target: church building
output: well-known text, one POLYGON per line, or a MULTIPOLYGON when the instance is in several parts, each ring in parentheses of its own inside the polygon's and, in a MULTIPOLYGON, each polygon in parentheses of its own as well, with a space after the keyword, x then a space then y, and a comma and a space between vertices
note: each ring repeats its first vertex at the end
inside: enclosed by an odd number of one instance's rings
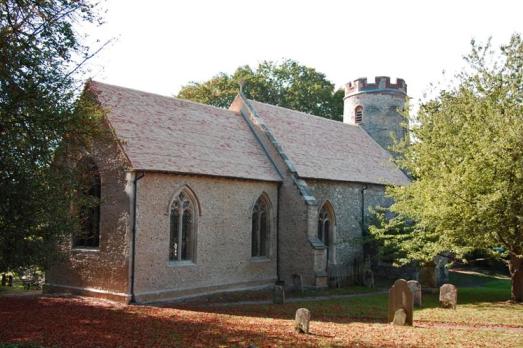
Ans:
POLYGON ((91 194, 100 204, 85 212, 83 235, 72 238, 66 246, 68 257, 47 272, 45 291, 50 292, 67 292, 107 298, 124 302, 146 303, 221 292, 271 287, 279 280, 287 287, 325 287, 351 275, 363 259, 362 234, 370 217, 369 207, 390 204, 384 193, 386 185, 407 185, 410 179, 393 163, 389 149, 393 137, 399 139, 405 136, 400 112, 407 97, 407 86, 401 78, 392 84, 388 77, 376 77, 374 84, 360 78, 346 85, 343 123, 292 110, 247 99, 240 93, 227 110, 220 108, 92 81, 86 87, 86 93, 92 93, 105 113, 105 123, 112 133, 112 142, 93 140, 92 146, 82 152, 76 164, 90 173, 91 194))

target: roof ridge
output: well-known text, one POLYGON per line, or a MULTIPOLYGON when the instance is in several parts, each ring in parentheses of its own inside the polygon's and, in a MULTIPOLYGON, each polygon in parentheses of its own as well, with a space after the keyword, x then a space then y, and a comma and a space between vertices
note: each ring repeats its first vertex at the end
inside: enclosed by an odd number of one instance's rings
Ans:
POLYGON ((339 121, 316 115, 301 111, 281 106, 258 101, 251 99, 247 99, 250 101, 266 105, 272 107, 287 110, 305 115, 305 117, 308 117, 318 119, 322 121, 334 122, 335 123, 339 125, 340 124, 361 129, 362 128, 357 125, 353 125, 342 122, 344 121, 339 121))
POLYGON ((171 100, 179 101, 184 102, 191 104, 198 105, 212 109, 223 111, 225 111, 228 113, 237 114, 231 110, 224 108, 218 107, 211 105, 198 102, 187 99, 180 98, 173 96, 164 95, 152 92, 137 89, 113 84, 111 84, 90 79, 90 83, 103 85, 117 88, 130 91, 138 92, 153 96, 164 98, 171 100))

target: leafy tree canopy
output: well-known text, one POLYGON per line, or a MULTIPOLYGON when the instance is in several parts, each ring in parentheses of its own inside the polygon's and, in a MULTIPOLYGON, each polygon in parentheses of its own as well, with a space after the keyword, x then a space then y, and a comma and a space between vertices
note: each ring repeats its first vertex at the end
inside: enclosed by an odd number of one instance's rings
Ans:
POLYGON ((83 46, 75 29, 76 25, 82 23, 97 23, 99 18, 93 5, 87 1, 51 0, 30 1, 20 0, 5 0, 0 3, 0 198, 0 271, 11 270, 32 266, 45 266, 53 257, 56 243, 70 232, 71 222, 68 216, 71 195, 68 184, 72 180, 66 168, 54 169, 52 165, 57 151, 61 149, 65 137, 79 139, 88 136, 96 128, 95 113, 74 112, 76 106, 75 99, 79 92, 76 82, 77 74, 82 65, 92 54, 88 47, 83 46))
POLYGON ((191 82, 180 90, 178 97, 224 108, 228 107, 239 91, 239 84, 244 83, 243 92, 248 98, 267 103, 293 109, 320 116, 341 121, 343 112, 343 101, 344 91, 335 89, 334 84, 326 79, 325 75, 312 68, 301 65, 297 62, 289 59, 279 63, 265 61, 259 64, 256 69, 246 66, 239 67, 232 75, 222 73, 204 82, 191 82))
POLYGON ((513 282, 512 299, 523 302, 523 43, 520 35, 514 34, 507 45, 502 46, 499 51, 492 50, 490 42, 483 46, 472 41, 472 50, 466 58, 467 68, 456 77, 456 88, 442 91, 437 98, 422 105, 416 118, 411 132, 415 141, 409 146, 401 143, 398 147, 402 154, 399 164, 414 177, 413 182, 408 186, 391 188, 388 192, 396 201, 390 208, 397 216, 392 219, 382 219, 382 223, 372 228, 371 232, 381 240, 393 238, 399 241, 408 234, 408 238, 397 246, 404 259, 429 259, 436 251, 447 250, 460 254, 473 248, 502 248, 509 256, 509 267, 513 282), (398 229, 398 220, 415 223, 415 227, 398 229), (427 242, 427 248, 420 247, 427 242))

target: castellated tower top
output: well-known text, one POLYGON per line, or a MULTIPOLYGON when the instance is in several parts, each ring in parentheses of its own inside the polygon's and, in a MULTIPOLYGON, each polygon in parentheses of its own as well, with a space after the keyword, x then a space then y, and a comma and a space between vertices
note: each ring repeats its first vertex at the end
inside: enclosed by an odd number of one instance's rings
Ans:
POLYGON ((366 78, 359 78, 345 85, 345 98, 356 94, 365 93, 387 93, 400 94, 407 95, 407 85, 403 79, 397 77, 396 84, 391 83, 390 77, 386 76, 376 76, 375 79, 375 83, 368 83, 366 78))
POLYGON ((395 140, 404 139, 407 135, 405 127, 403 126, 404 118, 402 114, 407 98, 407 85, 403 79, 398 78, 395 83, 391 83, 391 79, 386 76, 377 76, 374 83, 369 83, 366 78, 360 78, 346 84, 345 86, 344 109, 343 122, 348 124, 360 126, 379 144, 386 150, 390 150, 395 140))

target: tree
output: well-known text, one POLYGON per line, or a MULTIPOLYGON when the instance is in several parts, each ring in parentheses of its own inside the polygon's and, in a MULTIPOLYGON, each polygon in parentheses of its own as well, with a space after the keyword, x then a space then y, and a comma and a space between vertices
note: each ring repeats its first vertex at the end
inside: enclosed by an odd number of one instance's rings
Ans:
POLYGON ((83 63, 94 54, 80 42, 74 26, 80 23, 100 23, 94 6, 86 1, 50 0, 33 1, 17 0, 5 0, 0 3, 0 232, 0 271, 37 266, 46 266, 55 256, 55 246, 69 234, 74 222, 69 213, 73 193, 74 175, 66 166, 59 166, 55 159, 59 151, 65 151, 64 139, 87 139, 97 127, 98 114, 86 112, 87 101, 76 101, 79 91, 76 79, 83 63))
POLYGON ((240 83, 244 83, 243 92, 247 97, 258 101, 289 108, 332 119, 341 120, 343 112, 343 103, 344 91, 335 89, 334 84, 326 79, 325 75, 316 71, 315 69, 304 66, 293 60, 285 60, 279 64, 271 61, 264 61, 254 70, 248 66, 239 67, 232 75, 222 73, 202 83, 192 82, 181 88, 178 97, 220 107, 227 108, 238 93, 240 83))
POLYGON ((409 236, 399 247, 406 259, 428 259, 438 251, 447 250, 460 255, 474 248, 498 249, 505 252, 512 280, 511 296, 513 301, 523 302, 523 43, 520 35, 514 34, 508 44, 501 47, 500 52, 493 51, 490 42, 483 46, 472 41, 472 51, 466 58, 467 68, 456 77, 456 87, 441 92, 437 98, 421 105, 412 129, 413 143, 409 146, 401 143, 398 147, 402 155, 398 162, 414 179, 409 186, 389 188, 388 193, 396 202, 389 208, 397 216, 371 228, 371 232, 379 239, 394 238, 394 231, 399 239, 409 236), (415 228, 394 230, 394 225, 399 220, 415 224, 415 228), (425 242, 429 242, 426 248, 420 247, 425 242))

